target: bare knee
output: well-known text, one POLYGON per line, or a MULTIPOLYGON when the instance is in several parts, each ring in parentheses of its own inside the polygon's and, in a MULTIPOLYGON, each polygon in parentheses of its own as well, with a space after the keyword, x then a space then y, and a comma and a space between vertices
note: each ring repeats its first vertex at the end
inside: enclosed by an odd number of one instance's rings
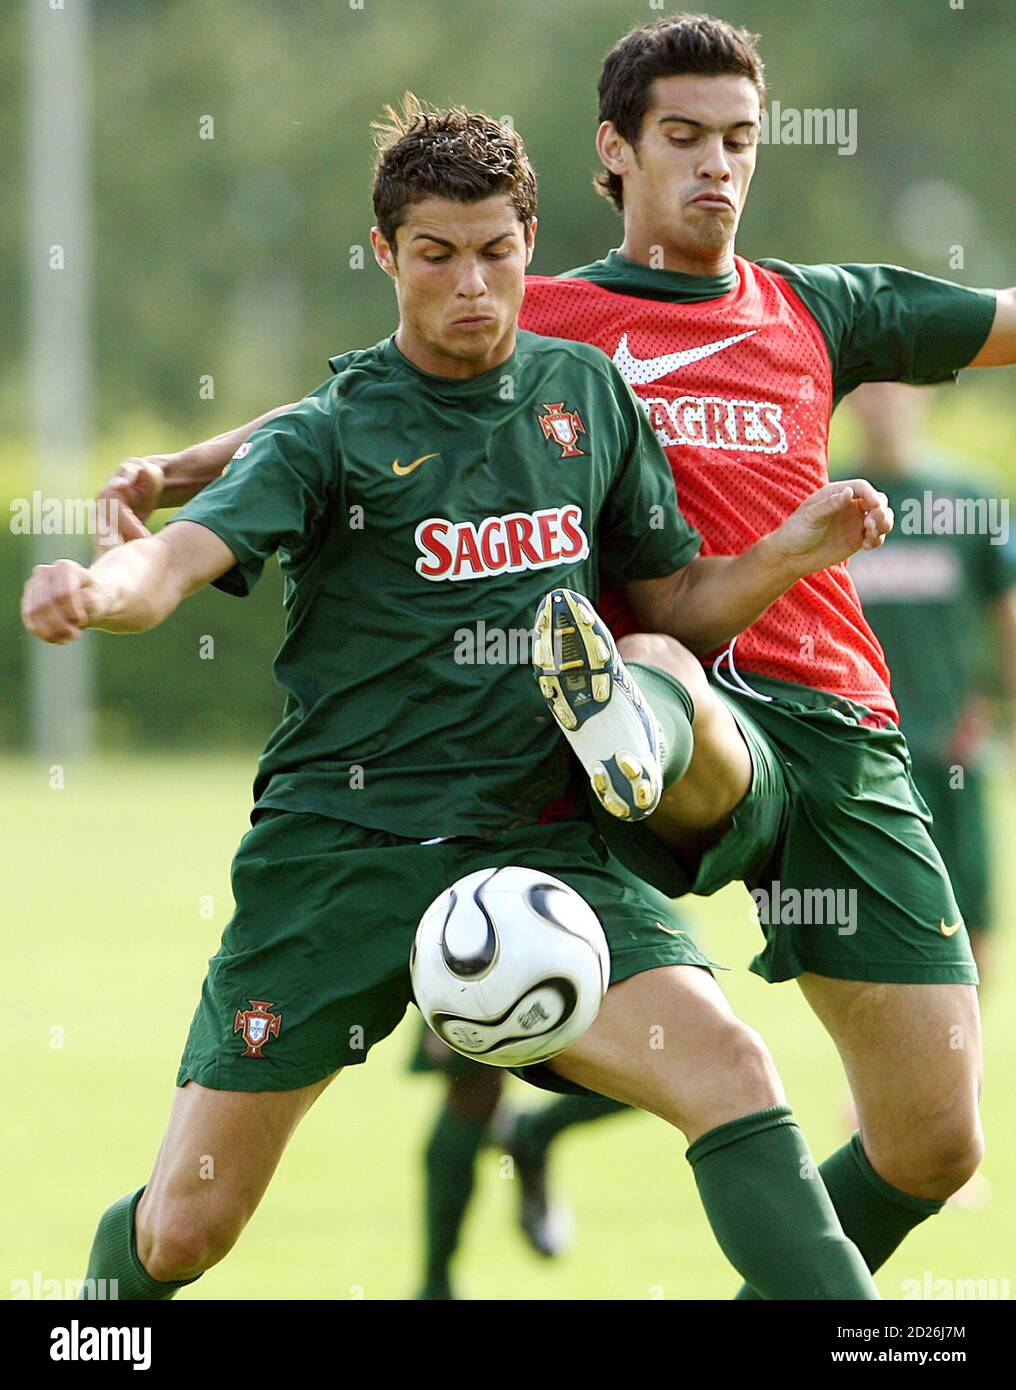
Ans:
MULTIPOLYGON (((739 1020, 734 1020, 718 1055, 726 1071, 724 1108, 736 1108, 738 1113, 727 1118, 738 1118, 773 1105, 783 1103, 784 1095, 775 1065, 764 1041, 756 1031, 739 1020)), ((716 1123, 725 1122, 717 1118, 716 1123)))
POLYGON ((898 1135, 880 1139, 863 1136, 864 1147, 875 1171, 893 1186, 910 1195, 930 1200, 944 1200, 956 1192, 974 1175, 983 1157, 984 1147, 982 1131, 976 1115, 925 1125, 917 1124, 898 1135))
POLYGON ((548 1064, 556 1073, 593 1091, 653 1113, 682 1130, 690 1141, 718 1126, 785 1102, 782 1086, 769 1052, 759 1035, 734 1015, 712 975, 700 968, 671 966, 643 971, 609 988, 599 1016, 584 1036, 548 1064))
POLYGON ((618 649, 625 661, 633 661, 652 666, 673 676, 683 684, 695 700, 697 696, 708 696, 709 689, 703 668, 697 657, 674 638, 661 633, 634 633, 621 638, 618 643, 618 649))
POLYGON ((690 1142, 712 1129, 767 1108, 785 1103, 785 1095, 771 1055, 759 1034, 736 1018, 729 1018, 718 1028, 712 1042, 708 1064, 699 1068, 700 1078, 689 1088, 687 1076, 681 1076, 677 1090, 665 1098, 665 1108, 655 1108, 657 1113, 682 1130, 690 1142))
POLYGON ((162 1199, 146 1205, 143 1199, 136 1214, 136 1241, 138 1257, 150 1277, 161 1282, 173 1282, 194 1278, 220 1261, 234 1245, 245 1225, 245 1217, 236 1211, 210 1209, 209 1202, 184 1199, 162 1199))

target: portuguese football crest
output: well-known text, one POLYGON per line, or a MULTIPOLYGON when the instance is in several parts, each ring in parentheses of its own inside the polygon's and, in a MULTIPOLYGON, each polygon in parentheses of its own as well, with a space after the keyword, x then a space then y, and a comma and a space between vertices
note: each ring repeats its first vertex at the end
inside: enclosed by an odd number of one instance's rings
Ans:
POLYGON ((541 408, 546 414, 537 417, 546 438, 553 440, 562 447, 562 458, 584 456, 577 444, 579 434, 587 432, 577 411, 565 411, 563 402, 552 404, 543 404, 541 408))
POLYGON ((281 1014, 277 1015, 271 1014, 271 1002, 250 1000, 250 1008, 243 1011, 237 1010, 235 1018, 234 1032, 240 1032, 246 1045, 246 1050, 240 1055, 261 1058, 264 1054, 262 1049, 270 1038, 279 1036, 281 1024, 281 1014))

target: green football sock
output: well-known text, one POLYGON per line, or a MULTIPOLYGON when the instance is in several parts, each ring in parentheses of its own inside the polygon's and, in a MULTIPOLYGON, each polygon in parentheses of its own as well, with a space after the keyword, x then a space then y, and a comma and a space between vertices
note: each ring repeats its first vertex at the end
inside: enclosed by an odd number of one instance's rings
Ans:
POLYGON ((426 1260, 423 1298, 448 1297, 450 1290, 450 1262, 458 1244, 461 1227, 474 1187, 475 1159, 486 1135, 487 1123, 462 1116, 446 1107, 441 1111, 427 1147, 425 1157, 426 1187, 426 1260))
MULTIPOLYGON (((911 1196, 890 1185, 874 1171, 864 1151, 859 1134, 855 1133, 851 1140, 824 1161, 819 1170, 844 1231, 859 1249, 869 1269, 873 1272, 880 1268, 912 1229, 942 1209, 944 1202, 911 1196)), ((755 1289, 745 1284, 734 1297, 739 1300, 751 1300, 760 1298, 755 1289)))
POLYGON ((635 661, 626 663, 659 722, 663 738, 663 762, 664 786, 669 786, 683 776, 691 762, 694 746, 693 728, 694 704, 690 693, 677 678, 658 668, 635 661))
POLYGON ((512 1147, 534 1163, 542 1162, 551 1143, 562 1131, 575 1125, 589 1122, 630 1108, 622 1103, 603 1096, 585 1096, 565 1095, 540 1108, 518 1115, 512 1137, 512 1147))
POLYGON ((154 1301, 171 1299, 179 1289, 196 1280, 165 1282, 154 1280, 144 1268, 137 1254, 134 1227, 135 1210, 145 1189, 143 1187, 117 1200, 101 1217, 90 1254, 86 1277, 79 1298, 84 1301, 94 1301, 110 1288, 111 1281, 116 1281, 116 1296, 121 1301, 154 1301))
POLYGON ((693 1142, 687 1152, 705 1211, 721 1248, 746 1281, 767 1300, 874 1300, 880 1296, 856 1246, 844 1235, 822 1180, 816 1176, 804 1139, 788 1106, 774 1106, 714 1128, 693 1142))

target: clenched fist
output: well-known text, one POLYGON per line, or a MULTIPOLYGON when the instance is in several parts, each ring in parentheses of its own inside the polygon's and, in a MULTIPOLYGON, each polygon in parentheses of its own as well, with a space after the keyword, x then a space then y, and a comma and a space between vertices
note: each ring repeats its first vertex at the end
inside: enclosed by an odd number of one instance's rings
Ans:
POLYGON ((884 494, 879 492, 865 479, 852 480, 827 484, 810 495, 773 534, 784 554, 799 575, 803 576, 842 562, 861 549, 873 549, 881 546, 894 525, 894 517, 884 494))
POLYGON ((124 461, 100 491, 99 500, 110 504, 115 518, 115 527, 99 532, 97 546, 100 552, 129 541, 145 538, 150 534, 144 523, 152 512, 158 507, 164 487, 164 473, 162 467, 151 458, 133 457, 124 461))
POLYGON ((61 559, 52 564, 37 565, 26 583, 21 600, 21 617, 27 631, 45 641, 60 645, 76 640, 84 629, 103 617, 112 606, 113 597, 94 577, 90 570, 73 560, 61 559))

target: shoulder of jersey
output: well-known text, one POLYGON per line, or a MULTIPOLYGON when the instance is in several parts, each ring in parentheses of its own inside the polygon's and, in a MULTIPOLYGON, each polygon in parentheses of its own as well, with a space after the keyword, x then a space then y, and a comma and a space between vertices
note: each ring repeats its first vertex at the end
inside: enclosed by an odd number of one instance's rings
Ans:
POLYGON ((335 377, 340 377, 355 369, 370 370, 383 367, 381 354, 386 342, 382 342, 363 349, 354 349, 329 358, 329 365, 335 377))
POLYGON ((743 262, 751 271, 760 271, 770 276, 775 276, 787 281, 796 288, 800 284, 828 289, 840 285, 853 269, 866 267, 835 263, 794 263, 771 257, 764 257, 743 262))
POLYGON ((525 282, 527 296, 540 297, 550 292, 562 295, 587 293, 591 290, 599 290, 603 288, 594 281, 576 275, 560 276, 528 275, 525 282))
POLYGON ((327 395, 332 402, 336 403, 349 397, 376 383, 383 383, 391 378, 394 369, 391 363, 385 361, 382 356, 386 340, 369 348, 353 350, 330 358, 329 362, 333 375, 325 384, 327 395))
POLYGON ((611 368, 610 358, 599 347, 583 341, 520 329, 518 334, 520 347, 524 347, 527 353, 537 355, 547 355, 564 354, 573 362, 584 364, 602 374, 611 368))

